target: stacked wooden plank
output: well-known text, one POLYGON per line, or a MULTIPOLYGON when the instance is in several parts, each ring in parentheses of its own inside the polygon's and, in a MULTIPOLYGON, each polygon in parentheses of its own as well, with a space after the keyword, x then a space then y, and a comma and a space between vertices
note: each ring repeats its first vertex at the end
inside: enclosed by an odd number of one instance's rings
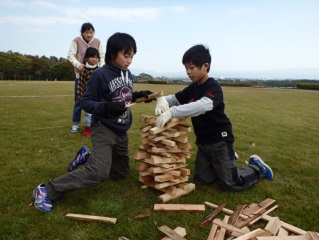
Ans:
POLYGON ((170 200, 189 193, 195 189, 195 184, 191 183, 187 183, 189 179, 190 171, 187 167, 186 159, 191 157, 190 151, 191 145, 188 140, 187 133, 191 132, 191 127, 182 123, 187 118, 173 118, 162 128, 155 127, 156 117, 150 116, 142 116, 140 120, 142 124, 140 131, 142 139, 140 143, 139 152, 134 153, 134 159, 140 162, 136 167, 139 172, 139 179, 145 186, 152 187, 165 193, 158 197, 164 202, 166 202, 170 200))
MULTIPOLYGON (((226 239, 247 240, 249 239, 258 240, 319 240, 319 235, 315 232, 305 231, 301 229, 282 221, 277 217, 270 217, 268 214, 277 208, 277 205, 271 207, 271 205, 275 203, 275 200, 269 198, 257 204, 255 203, 248 205, 238 205, 233 211, 224 207, 225 203, 217 205, 207 202, 204 203, 211 207, 215 208, 215 218, 219 212, 223 212, 227 214, 223 220, 216 218, 214 219, 210 218, 210 220, 213 224, 209 233, 208 240, 219 240, 226 239), (252 230, 248 228, 260 220, 264 220, 267 222, 265 228, 259 228, 252 230)), ((201 225, 205 222, 206 218, 201 225)))

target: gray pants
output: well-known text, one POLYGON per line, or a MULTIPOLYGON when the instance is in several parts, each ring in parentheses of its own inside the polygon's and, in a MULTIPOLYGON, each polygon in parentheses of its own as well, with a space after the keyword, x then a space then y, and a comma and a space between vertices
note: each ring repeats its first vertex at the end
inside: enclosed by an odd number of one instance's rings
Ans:
POLYGON ((198 149, 195 162, 194 181, 201 184, 210 184, 218 180, 222 188, 227 191, 241 191, 256 183, 260 177, 260 169, 255 165, 247 165, 243 167, 239 168, 236 167, 234 147, 232 142, 221 141, 221 142, 209 144, 201 144, 197 143, 198 149))
POLYGON ((76 190, 77 189, 92 187, 108 179, 120 179, 128 176, 129 174, 128 136, 127 135, 119 137, 107 127, 102 124, 96 123, 92 123, 91 135, 92 141, 92 149, 90 157, 86 164, 82 167, 51 180, 46 183, 45 186, 49 200, 55 200, 61 197, 64 193, 76 190))

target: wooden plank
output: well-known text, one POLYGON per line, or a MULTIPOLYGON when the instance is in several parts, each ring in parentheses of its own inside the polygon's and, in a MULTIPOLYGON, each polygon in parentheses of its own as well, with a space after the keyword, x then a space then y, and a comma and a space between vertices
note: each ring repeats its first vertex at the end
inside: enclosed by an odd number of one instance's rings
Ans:
POLYGON ((236 227, 241 228, 247 225, 248 224, 253 220, 257 218, 265 212, 265 209, 261 209, 263 210, 259 213, 254 215, 251 215, 253 216, 247 219, 248 220, 242 220, 244 221, 237 222, 236 227))
MULTIPOLYGON (((223 240, 225 236, 226 232, 226 229, 225 228, 221 228, 219 232, 218 237, 217 236, 216 240, 223 240)), ((223 222, 228 223, 229 219, 229 216, 227 215, 226 214, 223 220, 223 222)))
POLYGON ((309 236, 311 240, 319 240, 319 233, 317 232, 307 231, 307 233, 309 236))
MULTIPOLYGON (((174 231, 178 234, 183 237, 186 236, 186 229, 181 227, 177 227, 172 231, 174 231)), ((165 237, 160 240, 173 240, 173 239, 169 237, 165 237)))
POLYGON ((174 177, 173 175, 165 174, 167 175, 163 174, 165 175, 159 175, 154 177, 154 180, 158 182, 165 182, 173 179, 174 177))
POLYGON ((182 132, 189 133, 191 132, 191 127, 187 125, 183 124, 180 124, 173 126, 173 128, 178 130, 182 132))
POLYGON ((239 215, 240 215, 242 211, 245 206, 246 205, 237 205, 234 210, 232 214, 230 214, 230 217, 228 223, 231 225, 235 226, 239 217, 239 215))
POLYGON ((95 216, 91 215, 77 214, 68 213, 65 217, 71 219, 84 221, 89 222, 97 222, 110 223, 115 224, 117 220, 116 218, 105 217, 101 216, 95 216))
POLYGON ((285 229, 281 227, 278 232, 277 235, 278 236, 288 236, 289 234, 289 232, 285 229))
POLYGON ((165 126, 161 128, 159 127, 154 127, 150 129, 150 133, 153 135, 155 135, 164 131, 167 129, 171 128, 179 124, 179 119, 177 118, 173 118, 168 122, 167 122, 165 126))
POLYGON ((219 225, 213 224, 209 233, 207 240, 214 240, 214 236, 215 237, 218 226, 219 225))
POLYGON ((159 229, 159 230, 171 238, 175 240, 187 240, 184 238, 176 232, 167 226, 165 225, 157 228, 159 229))
POLYGON ((285 236, 281 237, 275 236, 263 236, 257 237, 259 236, 255 237, 258 239, 256 240, 310 240, 310 237, 305 235, 296 235, 294 236, 285 236))
POLYGON ((232 236, 238 237, 243 235, 246 234, 246 231, 243 230, 229 224, 225 223, 219 219, 214 219, 213 222, 213 224, 215 224, 219 226, 224 228, 229 231, 232 232, 232 236))
POLYGON ((216 217, 222 210, 227 204, 228 203, 224 202, 220 204, 219 204, 217 208, 211 213, 207 216, 205 218, 200 224, 201 227, 204 227, 215 219, 216 217))
POLYGON ((254 230, 241 236, 235 239, 238 240, 247 240, 255 237, 258 236, 265 231, 265 230, 258 228, 254 230))
POLYGON ((169 130, 161 132, 161 135, 163 135, 170 138, 173 138, 181 136, 183 133, 184 132, 176 131, 171 131, 171 129, 169 129, 169 130))
MULTIPOLYGON (((192 183, 185 184, 186 187, 182 189, 180 188, 176 188, 176 191, 174 193, 170 194, 166 193, 159 196, 159 199, 161 199, 161 201, 165 203, 166 202, 171 201, 169 200, 175 199, 183 195, 185 195, 195 190, 195 184, 193 183, 192 183)), ((163 190, 161 189, 160 189, 161 191, 163 190)))
POLYGON ((252 225, 256 222, 260 220, 263 216, 263 215, 267 215, 268 214, 274 210, 279 206, 277 205, 274 206, 262 214, 262 215, 255 219, 250 222, 249 225, 252 225))
POLYGON ((146 152, 138 152, 134 153, 134 158, 135 160, 139 160, 147 158, 151 157, 150 156, 150 154, 146 152))
MULTIPOLYGON (((206 203, 205 201, 205 205, 209 206, 213 208, 217 208, 219 206, 214 204, 213 203, 207 202, 206 203)), ((232 214, 233 212, 232 210, 225 208, 223 208, 222 211, 227 214, 232 214)), ((248 220, 248 216, 241 214, 240 213, 239 217, 246 220, 247 218, 248 220)))
POLYGON ((186 212, 205 212, 205 205, 201 204, 154 204, 154 211, 162 211, 177 212, 181 212, 179 211, 186 212))
MULTIPOLYGON (((282 221, 280 221, 282 227, 289 231, 290 232, 291 232, 301 235, 305 235, 307 232, 301 229, 287 223, 282 221)), ((272 217, 268 215, 261 215, 261 217, 263 220, 270 221, 272 217)))
POLYGON ((273 217, 268 223, 265 228, 265 230, 269 231, 270 232, 274 235, 276 235, 279 230, 281 227, 280 219, 277 217, 273 217))
POLYGON ((172 146, 176 146, 176 142, 166 139, 164 140, 161 141, 161 143, 165 144, 163 145, 172 146))
POLYGON ((188 143, 189 142, 189 138, 186 136, 177 136, 179 137, 174 137, 171 139, 177 142, 184 143, 188 143))

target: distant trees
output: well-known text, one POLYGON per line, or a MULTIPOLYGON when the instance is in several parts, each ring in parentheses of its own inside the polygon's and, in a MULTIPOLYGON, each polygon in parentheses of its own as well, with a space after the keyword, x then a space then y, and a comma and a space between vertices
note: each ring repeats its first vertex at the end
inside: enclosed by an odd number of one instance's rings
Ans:
POLYGON ((45 56, 40 57, 38 56, 27 55, 23 55, 17 52, 8 51, 6 52, 0 52, 0 80, 56 80, 73 80, 74 78, 73 66, 64 58, 59 59, 55 56, 51 56, 48 58, 45 56))

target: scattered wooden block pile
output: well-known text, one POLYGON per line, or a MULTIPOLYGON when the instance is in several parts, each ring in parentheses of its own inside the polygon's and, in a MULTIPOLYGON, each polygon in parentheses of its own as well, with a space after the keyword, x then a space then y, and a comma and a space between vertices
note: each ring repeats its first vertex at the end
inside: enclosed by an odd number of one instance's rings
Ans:
POLYGON ((188 140, 188 137, 184 135, 191 132, 191 127, 181 123, 187 119, 185 118, 173 118, 162 128, 155 127, 156 117, 150 116, 142 116, 140 120, 143 125, 140 129, 140 133, 142 138, 139 151, 134 154, 134 159, 140 162, 136 167, 139 172, 139 179, 145 186, 154 188, 165 193, 158 197, 164 202, 168 201, 189 193, 195 189, 195 184, 191 183, 187 183, 189 179, 190 171, 187 167, 186 159, 191 157, 190 151, 191 145, 188 140))
POLYGON ((282 221, 277 217, 272 217, 267 214, 279 207, 276 205, 270 208, 271 205, 275 203, 275 200, 268 198, 267 199, 258 204, 253 203, 249 205, 239 205, 235 207, 234 211, 226 208, 225 209, 226 203, 224 203, 217 205, 207 202, 205 204, 216 209, 208 216, 204 220, 199 226, 204 227, 211 222, 213 223, 207 240, 218 240, 227 239, 246 240, 251 239, 256 240, 319 240, 319 234, 315 232, 306 231, 282 221), (267 223, 264 229, 258 228, 252 231, 248 227, 253 225, 261 219, 266 221, 267 223), (227 213, 226 214, 223 220, 215 217, 221 212, 227 213))

